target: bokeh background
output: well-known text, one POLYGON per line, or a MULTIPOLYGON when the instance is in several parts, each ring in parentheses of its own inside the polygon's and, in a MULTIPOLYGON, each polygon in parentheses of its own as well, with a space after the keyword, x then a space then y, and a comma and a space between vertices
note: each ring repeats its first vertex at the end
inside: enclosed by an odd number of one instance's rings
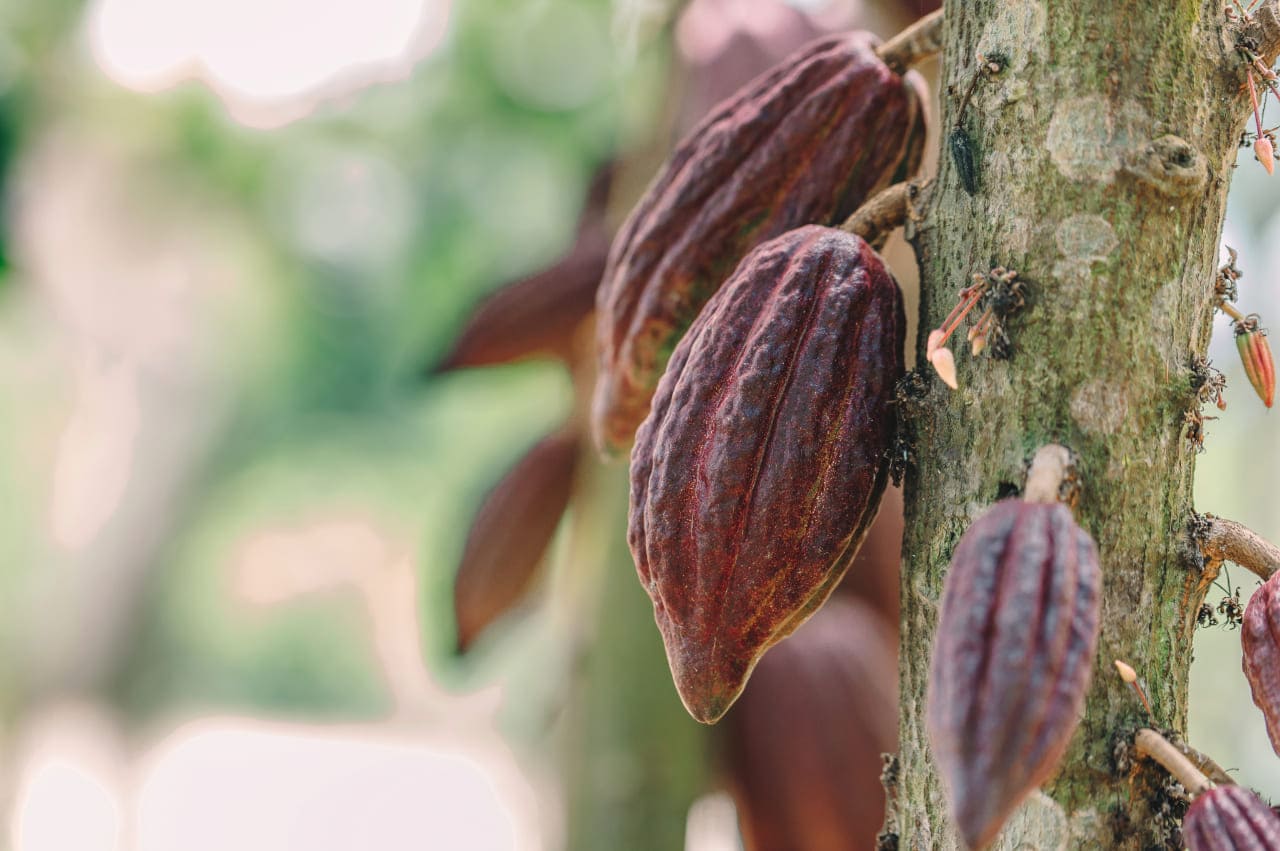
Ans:
MULTIPOLYGON (((626 499, 622 469, 578 462, 571 505, 526 596, 459 653, 453 582, 478 506, 507 470, 546 433, 575 434, 585 368, 571 349, 482 368, 440 369, 481 298, 570 254, 588 229, 614 227, 675 138, 723 94, 813 34, 856 24, 887 36, 932 6, 922 0, 692 0, 11 0, 0 0, 0 798, 1 842, 15 851, 141 849, 377 849, 742 848, 733 800, 720 789, 723 744, 685 717, 667 677, 650 615, 619 536, 626 499), (602 175, 612 178, 603 201, 587 197, 602 175)), ((1229 409, 1210 424, 1197 482, 1197 505, 1279 539, 1277 424, 1249 392, 1225 320, 1219 317, 1212 358, 1230 379, 1229 409)), ((1197 633, 1189 739, 1264 793, 1280 798, 1280 769, 1240 671, 1238 634, 1225 624, 1197 633)), ((1244 151, 1232 190, 1225 242, 1241 250, 1241 309, 1277 317, 1277 184, 1244 151)), ((1228 579, 1245 600, 1257 581, 1233 567, 1228 579)), ((484 534, 503 535, 501 511, 484 534)))

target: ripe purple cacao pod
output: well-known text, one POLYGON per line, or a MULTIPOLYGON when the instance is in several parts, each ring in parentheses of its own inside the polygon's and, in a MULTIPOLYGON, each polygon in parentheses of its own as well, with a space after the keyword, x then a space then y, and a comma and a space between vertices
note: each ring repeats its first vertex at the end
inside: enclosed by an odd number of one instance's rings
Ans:
POLYGON ((875 53, 873 37, 863 32, 817 40, 752 82, 713 111, 675 150, 615 238, 597 297, 597 344, 601 364, 591 416, 597 445, 609 453, 627 448, 645 415, 666 362, 681 335, 738 262, 754 246, 801 225, 835 223, 894 179, 907 177, 918 167, 924 134, 923 101, 912 82, 889 69, 875 53))
POLYGON ((581 442, 578 432, 568 429, 546 436, 513 466, 485 499, 474 520, 455 579, 454 602, 458 652, 465 652, 482 631, 522 600, 543 561, 545 553, 569 501, 581 442))
POLYGON ((887 474, 886 456, 894 430, 892 396, 902 369, 904 321, 900 290, 878 256, 861 238, 830 228, 810 226, 787 233, 750 252, 679 343, 632 452, 629 541, 641 580, 651 597, 677 688, 691 715, 707 724, 716 721, 736 698, 760 655, 811 615, 839 581, 876 512, 887 474))
POLYGON ((1241 637, 1243 652, 1243 670, 1250 684, 1253 700, 1263 713, 1268 734, 1274 750, 1280 755, 1280 639, 1280 574, 1275 574, 1256 591, 1247 603, 1242 622, 1241 637))
POLYGON ((897 675, 895 634, 886 621, 862 601, 834 596, 814 617, 762 658, 738 702, 724 718, 726 761, 746 851, 842 851, 872 848, 884 820, 885 793, 880 781, 883 754, 897 750, 897 675))
POLYGON ((973 523, 957 544, 945 584, 930 674, 927 710, 928 728, 935 758, 948 789, 952 817, 969 848, 986 847, 1019 803, 1052 773, 1066 749, 1081 716, 1098 636, 1101 580, 1096 547, 1065 506, 1012 499, 998 503, 973 523))
POLYGON ((1280 848, 1280 819, 1252 792, 1238 785, 1223 785, 1208 790, 1197 797, 1188 810, 1183 822, 1182 831, 1183 840, 1189 851, 1269 851, 1280 848))

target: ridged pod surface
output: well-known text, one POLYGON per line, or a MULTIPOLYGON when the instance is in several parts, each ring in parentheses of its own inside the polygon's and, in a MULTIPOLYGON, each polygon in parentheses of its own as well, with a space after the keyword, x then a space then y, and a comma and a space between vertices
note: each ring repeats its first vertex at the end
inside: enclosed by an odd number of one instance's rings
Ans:
POLYGON ((1192 804, 1184 818, 1182 832, 1184 842, 1190 851, 1274 851, 1280 847, 1280 820, 1254 793, 1238 785, 1225 785, 1213 788, 1199 795, 1192 804))
POLYGON ((1273 748, 1280 755, 1280 574, 1275 574, 1253 594, 1246 606, 1242 624, 1241 637, 1243 652, 1243 670, 1250 684, 1253 700, 1262 712, 1273 748))
POLYGON ((563 429, 545 437, 519 460, 485 498, 473 522, 454 584, 454 606, 458 652, 465 652, 479 634, 521 600, 536 575, 571 496, 576 464, 582 441, 575 429, 563 429))
POLYGON ((925 130, 922 99, 911 79, 894 73, 875 53, 875 39, 864 32, 816 40, 721 104, 677 147, 615 238, 597 297, 597 341, 601 367, 592 412, 595 441, 606 452, 625 450, 643 418, 667 360, 683 332, 742 257, 756 245, 801 225, 835 223, 896 177, 908 177, 919 165, 925 130))
POLYGON ((972 524, 955 547, 945 584, 929 681, 927 715, 932 751, 948 789, 953 819, 970 848, 983 848, 990 842, 1019 803, 1052 773, 1067 747, 1082 712, 1098 635, 1101 579, 1096 547, 1065 506, 1011 499, 996 504, 972 524))
POLYGON ((875 515, 887 476, 886 456, 894 430, 892 396, 902 369, 904 321, 900 291, 878 256, 862 239, 838 230, 811 225, 783 235, 749 253, 680 342, 656 393, 652 412, 640 428, 632 455, 629 541, 641 580, 651 597, 677 688, 692 716, 710 724, 736 699, 760 654, 803 622, 830 594, 875 515))
POLYGON ((842 851, 873 848, 884 819, 885 792, 881 784, 882 755, 897 749, 897 681, 896 646, 892 628, 865 603, 836 595, 814 617, 762 658, 740 700, 723 721, 729 777, 747 851, 842 851))

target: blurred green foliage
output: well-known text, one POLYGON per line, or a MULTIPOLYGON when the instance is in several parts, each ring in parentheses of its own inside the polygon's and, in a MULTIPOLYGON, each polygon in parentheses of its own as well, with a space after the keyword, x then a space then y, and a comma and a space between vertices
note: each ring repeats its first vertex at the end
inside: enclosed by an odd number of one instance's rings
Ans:
MULTIPOLYGON (((414 543, 422 584, 427 658, 440 661, 451 645, 450 578, 473 510, 507 464, 567 414, 572 389, 562 366, 544 362, 429 379, 427 375, 476 301, 488 290, 551 261, 570 243, 582 195, 595 168, 649 127, 661 102, 667 56, 657 45, 642 46, 634 56, 612 49, 612 6, 605 0, 469 0, 454 5, 445 41, 405 81, 373 85, 276 130, 256 130, 232 122, 217 96, 193 81, 159 94, 132 93, 106 81, 83 52, 78 3, 14 3, 0 12, 0 32, 22 42, 29 60, 16 95, 0 100, 0 166, 40 144, 41 133, 68 122, 128 153, 146 203, 162 218, 169 207, 207 209, 231 223, 241 250, 227 260, 250 281, 253 297, 219 301, 217 312, 201 319, 218 341, 215 357, 230 385, 207 450, 194 461, 178 504, 150 550, 131 628, 109 680, 111 693, 138 718, 201 706, 326 716, 367 716, 385 713, 389 702, 355 595, 301 599, 263 614, 246 613, 228 586, 237 548, 259 531, 355 505, 414 543)), ((0 496, 13 507, 0 535, 0 593, 28 581, 41 559, 41 547, 28 532, 42 525, 41 486, 23 477, 40 472, 4 462, 0 496)), ((0 432, 0 462, 22 451, 0 432)), ((21 403, 13 397, 0 402, 0 415, 21 403)))

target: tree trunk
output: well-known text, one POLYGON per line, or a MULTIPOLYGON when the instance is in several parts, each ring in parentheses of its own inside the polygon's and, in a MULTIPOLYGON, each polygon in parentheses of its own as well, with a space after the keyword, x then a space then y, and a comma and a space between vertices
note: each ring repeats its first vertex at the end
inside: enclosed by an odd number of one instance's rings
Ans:
MULTIPOLYGON (((1248 30, 1266 62, 1274 58, 1278 30, 1275 0, 1268 0, 1249 29, 1228 19, 1221 0, 1133 3, 1109 1, 972 0, 948 3, 942 101, 944 142, 981 55, 1005 60, 1004 71, 979 81, 963 122, 977 155, 979 189, 967 195, 947 151, 910 237, 917 250, 922 275, 921 329, 937 328, 972 275, 999 264, 1019 271, 1031 288, 1029 306, 1008 323, 1015 354, 1007 361, 970 357, 962 336, 954 342, 961 389, 951 392, 930 375, 932 389, 908 424, 917 456, 907 484, 907 525, 902 596, 900 773, 890 822, 902 849, 958 848, 924 728, 924 701, 937 606, 950 554, 960 535, 988 505, 1022 485, 1026 463, 1039 445, 1059 441, 1078 453, 1082 492, 1076 518, 1098 543, 1105 578, 1101 636, 1085 716, 1058 775, 1010 821, 996 848, 1178 848, 1175 821, 1154 814, 1161 778, 1154 768, 1117 769, 1114 752, 1145 719, 1142 707, 1113 671, 1112 659, 1126 659, 1146 681, 1157 724, 1184 732, 1194 616, 1203 594, 1187 534, 1196 448, 1188 438, 1184 414, 1198 408, 1189 380, 1191 359, 1205 355, 1214 311, 1212 292, 1227 193, 1248 102, 1237 39, 1248 30)), ((1233 387, 1232 404, 1254 404, 1250 390, 1233 387)), ((1265 180, 1261 164, 1247 163, 1247 174, 1265 180)))

